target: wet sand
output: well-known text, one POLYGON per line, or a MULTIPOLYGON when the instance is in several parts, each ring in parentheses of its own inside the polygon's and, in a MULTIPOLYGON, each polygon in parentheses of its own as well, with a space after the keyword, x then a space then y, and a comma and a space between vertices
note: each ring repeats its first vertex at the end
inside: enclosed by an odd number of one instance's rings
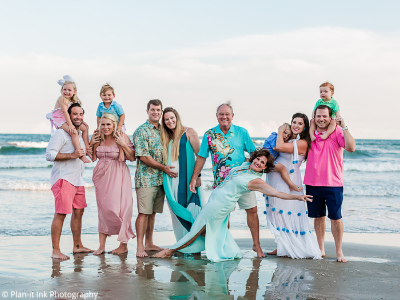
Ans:
MULTIPOLYGON (((334 244, 328 233, 326 247, 327 257, 322 260, 295 260, 270 256, 266 259, 257 259, 251 248, 252 242, 248 231, 243 230, 232 232, 242 250, 243 256, 241 260, 218 263, 211 263, 203 256, 179 256, 168 259, 135 258, 136 239, 128 243, 131 250, 127 255, 116 256, 109 254, 98 256, 91 254, 72 254, 72 236, 62 236, 61 247, 64 252, 71 256, 70 260, 62 262, 51 259, 51 244, 49 236, 10 237, 0 237, 0 299, 286 299, 398 299, 400 264, 400 234, 345 234, 343 250, 349 262, 344 264, 335 262, 334 244)), ((161 246, 168 246, 175 240, 172 232, 155 232, 155 240, 161 246)), ((269 232, 263 231, 261 235, 261 245, 266 252, 274 249, 274 242, 269 232)), ((84 235, 82 239, 85 245, 94 249, 98 246, 97 235, 84 235)), ((115 237, 110 237, 106 249, 111 250, 119 245, 115 237)))

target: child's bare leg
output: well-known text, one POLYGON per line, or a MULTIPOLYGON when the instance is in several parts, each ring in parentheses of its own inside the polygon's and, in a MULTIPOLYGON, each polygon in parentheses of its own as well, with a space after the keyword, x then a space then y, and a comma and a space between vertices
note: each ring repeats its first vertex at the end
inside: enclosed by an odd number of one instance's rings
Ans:
MULTIPOLYGON (((74 146, 75 150, 77 149, 81 149, 82 148, 80 144, 78 132, 75 129, 75 132, 71 134, 70 134, 73 146, 74 146)), ((64 123, 61 127, 62 129, 68 133, 69 133, 69 129, 67 123, 64 123)), ((79 158, 85 163, 90 163, 91 161, 85 156, 83 156, 79 158)))
POLYGON ((298 186, 292 182, 288 173, 284 165, 278 163, 275 165, 274 172, 279 172, 282 178, 288 185, 291 190, 299 192, 303 190, 303 187, 299 186, 298 186))
POLYGON ((180 247, 171 250, 171 249, 166 248, 152 256, 152 257, 157 258, 162 258, 169 257, 175 252, 186 247, 187 247, 193 243, 199 236, 205 232, 206 228, 206 226, 204 226, 195 236, 186 243, 180 247))
POLYGON ((321 139, 325 140, 326 139, 335 131, 336 127, 336 119, 332 119, 329 126, 327 130, 324 134, 321 135, 321 139))
POLYGON ((316 127, 315 120, 313 117, 310 122, 310 128, 309 130, 311 141, 315 141, 316 140, 315 133, 316 127))
POLYGON ((123 161, 121 162, 125 161, 125 156, 124 152, 120 146, 118 144, 119 152, 119 161, 123 161))
POLYGON ((89 155, 87 156, 92 157, 92 150, 90 146, 89 139, 89 132, 88 127, 85 122, 85 124, 80 125, 80 129, 82 132, 82 137, 85 144, 86 150, 86 155, 89 155))

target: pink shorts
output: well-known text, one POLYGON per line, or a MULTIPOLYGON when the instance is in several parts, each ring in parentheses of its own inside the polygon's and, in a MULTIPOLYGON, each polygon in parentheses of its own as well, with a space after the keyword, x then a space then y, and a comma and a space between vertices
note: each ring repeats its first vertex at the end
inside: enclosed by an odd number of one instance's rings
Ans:
POLYGON ((85 196, 85 190, 84 186, 80 186, 76 187, 64 179, 60 179, 53 185, 51 189, 53 193, 55 200, 55 212, 61 214, 72 214, 72 208, 78 209, 82 209, 87 207, 85 196))

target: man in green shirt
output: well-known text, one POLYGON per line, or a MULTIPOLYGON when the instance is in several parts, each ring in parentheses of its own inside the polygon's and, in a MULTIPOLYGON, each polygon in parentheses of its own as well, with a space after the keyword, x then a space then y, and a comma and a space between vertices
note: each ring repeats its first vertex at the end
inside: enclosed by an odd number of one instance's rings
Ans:
POLYGON ((137 197, 138 209, 138 215, 136 221, 137 245, 136 257, 148 257, 146 251, 156 250, 158 251, 163 249, 153 244, 153 234, 155 219, 155 214, 163 212, 164 199, 165 195, 163 188, 163 172, 174 178, 179 174, 171 169, 175 167, 163 165, 162 146, 159 121, 162 115, 162 102, 157 99, 148 101, 147 108, 148 120, 143 124, 137 128, 133 135, 133 140, 135 148, 135 154, 137 158, 137 165, 135 177, 135 185, 137 197))

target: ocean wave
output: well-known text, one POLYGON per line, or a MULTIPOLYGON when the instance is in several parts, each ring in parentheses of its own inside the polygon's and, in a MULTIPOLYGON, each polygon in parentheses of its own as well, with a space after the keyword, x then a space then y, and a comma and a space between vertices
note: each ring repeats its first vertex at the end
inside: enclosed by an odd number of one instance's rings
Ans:
MULTIPOLYGON (((50 182, 38 182, 22 180, 2 180, 0 183, 0 190, 20 190, 39 191, 50 190, 51 186, 50 182)), ((93 187, 93 184, 85 183, 85 188, 89 188, 93 187)))
POLYGON ((387 197, 400 196, 400 187, 396 186, 372 187, 359 187, 345 186, 344 189, 344 196, 372 196, 387 197))
POLYGON ((48 142, 41 141, 41 142, 22 141, 17 141, 13 142, 12 140, 12 142, 8 142, 8 144, 21 148, 46 148, 48 144, 48 142))
POLYGON ((45 160, 41 161, 18 160, 6 160, 4 161, 0 160, 0 169, 11 169, 18 168, 27 169, 48 168, 52 167, 53 163, 45 160))
POLYGON ((23 148, 16 146, 0 146, 0 155, 33 155, 44 154, 46 150, 45 148, 31 147, 27 148, 23 148))
POLYGON ((400 162, 387 162, 389 161, 384 162, 372 161, 373 162, 352 161, 348 161, 344 163, 344 170, 347 171, 352 171, 373 172, 393 172, 400 171, 400 162))
POLYGON ((262 146, 264 143, 265 139, 254 139, 252 140, 256 147, 262 146))
POLYGON ((354 158, 352 159, 361 158, 365 158, 374 157, 380 154, 379 151, 374 151, 367 149, 369 150, 362 150, 358 149, 353 152, 349 153, 351 152, 344 151, 344 157, 347 158, 354 158))
POLYGON ((359 149, 351 153, 346 151, 344 151, 344 158, 347 159, 369 159, 376 158, 380 159, 385 158, 398 158, 400 153, 400 150, 396 149, 359 149))

